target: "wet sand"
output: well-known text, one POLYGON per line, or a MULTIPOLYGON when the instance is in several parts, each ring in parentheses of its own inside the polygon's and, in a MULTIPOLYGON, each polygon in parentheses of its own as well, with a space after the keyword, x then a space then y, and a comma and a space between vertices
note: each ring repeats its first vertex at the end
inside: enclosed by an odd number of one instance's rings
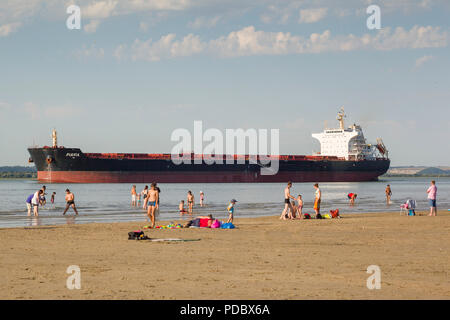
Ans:
POLYGON ((70 225, 26 228, 0 229, 0 299, 450 299, 450 213, 442 210, 437 217, 420 216, 412 217, 401 216, 397 213, 344 214, 343 219, 280 221, 277 216, 234 220, 238 229, 231 230, 211 229, 182 229, 145 231, 150 238, 202 239, 190 242, 156 242, 127 240, 127 232, 144 227, 147 222, 70 225), (381 269, 381 290, 369 290, 365 284, 370 275, 366 272, 368 265, 378 265, 381 269), (66 289, 68 265, 78 265, 81 270, 81 290, 66 289))

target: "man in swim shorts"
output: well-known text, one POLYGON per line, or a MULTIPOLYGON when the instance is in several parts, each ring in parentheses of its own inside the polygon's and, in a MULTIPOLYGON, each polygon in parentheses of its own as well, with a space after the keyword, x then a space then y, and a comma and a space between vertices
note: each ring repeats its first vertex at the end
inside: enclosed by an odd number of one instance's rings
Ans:
POLYGON ((147 214, 149 218, 151 221, 151 228, 155 228, 155 210, 159 207, 158 203, 159 199, 159 193, 156 188, 156 183, 152 183, 149 191, 145 201, 145 205, 147 208, 147 214))
POLYGON ((69 208, 72 207, 76 214, 77 216, 78 214, 74 201, 74 194, 68 189, 66 189, 66 194, 65 198, 66 202, 66 207, 63 213, 63 215, 65 215, 69 208))
POLYGON ((286 220, 286 213, 290 219, 293 219, 292 213, 294 212, 294 209, 291 204, 290 199, 293 199, 295 202, 295 198, 291 195, 290 194, 290 188, 292 187, 292 183, 290 180, 287 184, 287 186, 284 190, 284 209, 281 214, 280 219, 286 220))

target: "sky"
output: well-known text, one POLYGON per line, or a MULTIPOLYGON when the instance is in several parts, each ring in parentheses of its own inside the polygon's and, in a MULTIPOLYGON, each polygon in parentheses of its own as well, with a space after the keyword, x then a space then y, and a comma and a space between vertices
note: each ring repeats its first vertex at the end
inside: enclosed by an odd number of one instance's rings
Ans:
POLYGON ((0 0, 0 165, 26 165, 29 156, 26 149, 32 145, 51 145, 51 129, 56 128, 60 145, 80 148, 85 152, 169 153, 175 144, 170 138, 174 129, 183 128, 193 131, 194 120, 202 120, 204 129, 280 129, 280 154, 309 154, 320 150, 319 143, 310 136, 326 127, 338 127, 336 115, 341 106, 345 106, 347 124, 360 124, 368 141, 373 142, 380 136, 389 150, 393 166, 409 165, 450 166, 450 0, 341 0, 113 0, 0 0), (381 29, 368 29, 366 8, 373 3, 380 7, 381 29), (66 23, 70 15, 65 11, 73 3, 81 8, 81 29, 68 29, 66 23))

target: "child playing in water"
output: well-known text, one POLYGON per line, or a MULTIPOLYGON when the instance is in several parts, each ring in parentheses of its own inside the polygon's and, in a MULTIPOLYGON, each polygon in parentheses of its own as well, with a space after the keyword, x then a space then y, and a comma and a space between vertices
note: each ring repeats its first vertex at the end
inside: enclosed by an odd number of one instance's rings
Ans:
POLYGON ((233 221, 234 208, 235 204, 238 201, 234 199, 232 199, 229 204, 227 208, 228 214, 229 212, 229 216, 227 222, 228 223, 232 223, 233 221))
POLYGON ((203 191, 200 191, 200 206, 203 207, 204 203, 204 195, 203 191))
POLYGON ((297 211, 298 215, 297 217, 298 219, 302 219, 303 217, 302 209, 303 207, 303 203, 302 196, 300 195, 298 195, 297 200, 298 205, 297 207, 297 211))
POLYGON ((53 192, 51 196, 51 203, 54 204, 56 192, 53 192))
POLYGON ((189 213, 185 210, 184 205, 184 200, 181 200, 179 205, 179 209, 180 215, 186 214, 189 213))

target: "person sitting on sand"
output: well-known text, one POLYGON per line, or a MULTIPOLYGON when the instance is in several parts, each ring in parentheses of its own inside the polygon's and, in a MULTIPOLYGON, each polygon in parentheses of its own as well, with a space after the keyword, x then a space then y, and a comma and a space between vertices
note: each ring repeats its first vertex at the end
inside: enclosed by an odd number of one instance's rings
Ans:
POLYGON ((297 217, 298 219, 302 219, 303 217, 302 208, 303 210, 303 203, 302 196, 300 195, 298 195, 297 200, 298 205, 297 206, 297 217))
POLYGON ((354 205, 355 201, 356 197, 357 199, 357 194, 353 193, 349 193, 348 196, 349 201, 350 199, 350 205, 354 205))
POLYGON ((211 214, 207 216, 198 216, 195 218, 187 222, 183 227, 183 228, 196 227, 205 227, 210 228, 214 220, 212 215, 211 214))
POLYGON ((184 200, 181 200, 179 205, 179 209, 180 215, 186 214, 189 213, 185 210, 184 205, 184 200))

